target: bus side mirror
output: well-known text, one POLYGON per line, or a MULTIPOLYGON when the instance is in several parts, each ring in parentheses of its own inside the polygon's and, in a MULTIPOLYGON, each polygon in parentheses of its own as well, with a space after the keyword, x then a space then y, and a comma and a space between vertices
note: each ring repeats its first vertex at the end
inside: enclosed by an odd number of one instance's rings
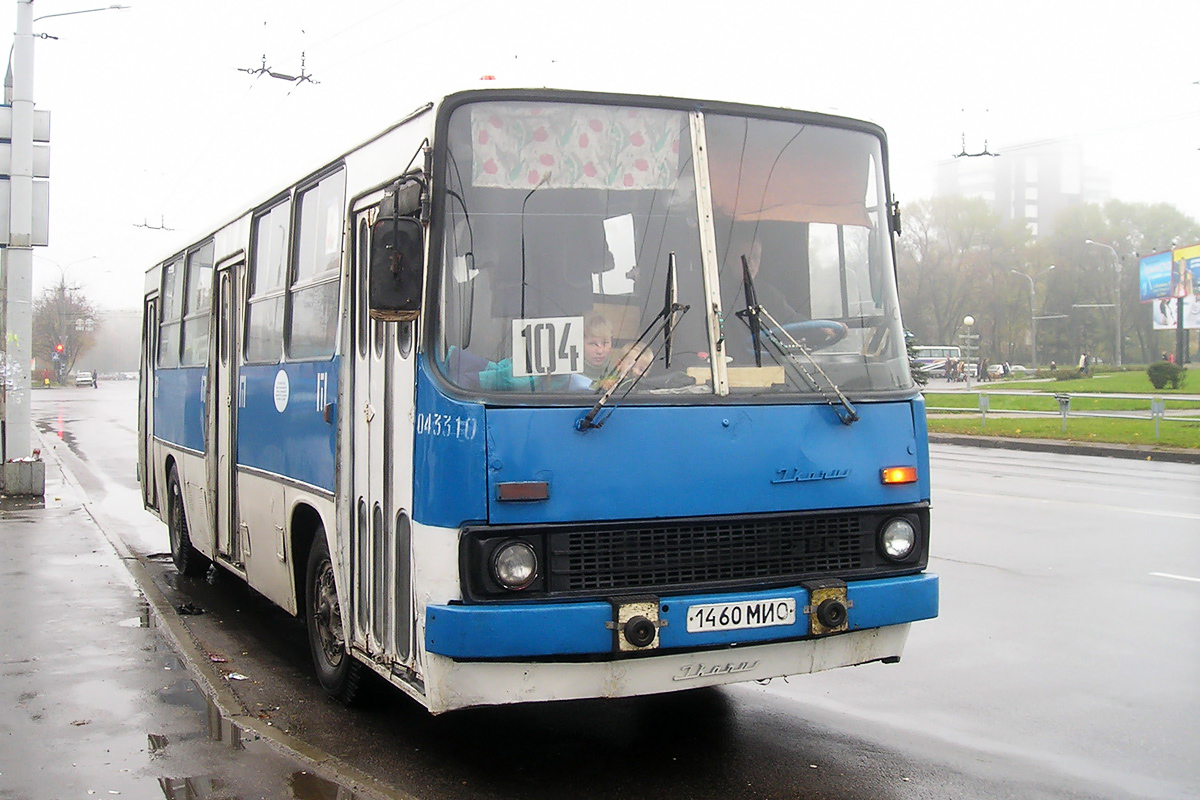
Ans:
POLYGON ((372 230, 371 253, 369 269, 369 302, 371 318, 386 321, 409 321, 417 319, 420 312, 424 265, 424 228, 418 220, 410 217, 383 217, 375 223, 372 230))

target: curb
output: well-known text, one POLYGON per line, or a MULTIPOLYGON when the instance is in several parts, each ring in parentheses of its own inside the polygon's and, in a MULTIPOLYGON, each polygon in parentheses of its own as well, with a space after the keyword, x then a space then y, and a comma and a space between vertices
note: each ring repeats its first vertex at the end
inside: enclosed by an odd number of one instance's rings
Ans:
POLYGON ((1030 439, 930 432, 928 436, 929 443, 946 444, 1074 455, 1083 455, 1175 463, 1200 464, 1200 451, 1176 448, 1160 448, 1152 446, 1087 443, 1062 440, 1030 439))
POLYGON ((194 676, 201 689, 218 708, 222 716, 232 724, 255 735, 289 757, 308 765, 319 775, 335 781, 357 795, 384 800, 408 800, 412 797, 384 784, 327 752, 264 722, 249 712, 220 672, 212 666, 204 650, 154 581, 141 557, 131 554, 123 559, 132 576, 159 620, 174 650, 194 676))
MULTIPOLYGON (((131 551, 120 537, 111 535, 93 513, 75 476, 61 459, 51 454, 50 462, 79 496, 77 502, 112 548, 158 620, 158 627, 175 653, 185 665, 197 686, 217 708, 224 719, 241 729, 250 732, 284 755, 304 764, 321 777, 335 782, 365 800, 418 800, 414 796, 386 784, 329 753, 271 725, 251 714, 221 673, 210 661, 207 653, 193 635, 151 575, 145 558, 131 551)), ((53 452, 43 447, 43 453, 53 452)))

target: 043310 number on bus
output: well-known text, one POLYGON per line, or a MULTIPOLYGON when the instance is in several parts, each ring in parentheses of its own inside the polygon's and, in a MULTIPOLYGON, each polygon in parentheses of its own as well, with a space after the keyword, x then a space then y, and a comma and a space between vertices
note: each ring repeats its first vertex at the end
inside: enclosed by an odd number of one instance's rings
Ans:
POLYGON ((689 606, 687 613, 687 631, 691 633, 793 625, 796 620, 796 600, 790 597, 728 603, 689 606))

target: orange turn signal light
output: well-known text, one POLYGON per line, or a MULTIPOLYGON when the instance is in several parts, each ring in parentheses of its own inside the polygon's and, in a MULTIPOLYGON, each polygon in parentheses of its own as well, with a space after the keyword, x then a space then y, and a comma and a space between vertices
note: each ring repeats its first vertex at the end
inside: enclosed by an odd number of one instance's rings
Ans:
POLYGON ((884 468, 881 472, 881 482, 886 485, 905 484, 913 483, 917 481, 917 472, 916 467, 910 466, 901 466, 884 468))

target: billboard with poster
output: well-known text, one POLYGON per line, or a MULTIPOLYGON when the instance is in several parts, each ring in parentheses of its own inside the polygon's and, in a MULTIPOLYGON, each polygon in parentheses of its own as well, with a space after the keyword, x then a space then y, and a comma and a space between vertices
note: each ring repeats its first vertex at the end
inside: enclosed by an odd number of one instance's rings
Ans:
POLYGON ((1175 296, 1174 291, 1174 262, 1171 250, 1144 257, 1139 259, 1139 275, 1140 297, 1141 302, 1145 303, 1175 296))
POLYGON ((1173 256, 1175 292, 1175 297, 1195 297, 1200 296, 1200 244, 1175 249, 1173 256))
MULTIPOLYGON (((1153 330, 1177 330, 1177 311, 1179 302, 1178 298, 1162 298, 1151 303, 1153 330)), ((1188 330, 1195 330, 1200 329, 1200 298, 1193 294, 1183 298, 1183 312, 1184 328, 1188 330)))
POLYGON ((1182 298, 1183 325, 1184 329, 1200 329, 1200 244, 1176 249, 1170 253, 1161 253, 1141 259, 1142 302, 1147 302, 1147 290, 1151 293, 1152 322, 1154 330, 1175 330, 1178 324, 1179 302, 1178 298, 1182 298), (1169 272, 1164 274, 1163 270, 1164 256, 1169 256, 1169 272))

